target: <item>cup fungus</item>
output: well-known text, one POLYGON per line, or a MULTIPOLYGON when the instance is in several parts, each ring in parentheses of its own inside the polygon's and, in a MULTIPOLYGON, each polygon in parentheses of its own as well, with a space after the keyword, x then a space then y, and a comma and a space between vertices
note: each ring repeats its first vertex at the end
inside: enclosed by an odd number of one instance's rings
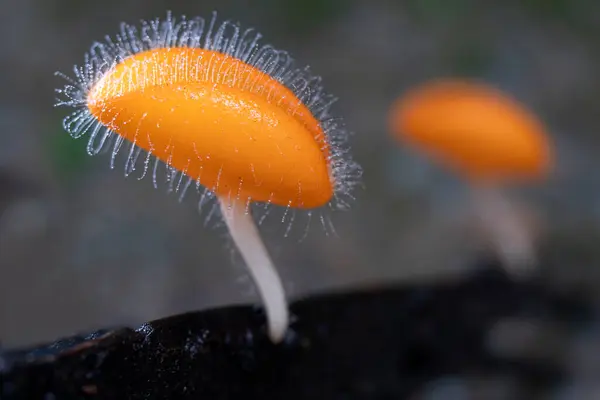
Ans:
POLYGON ((209 21, 201 18, 174 20, 169 12, 165 20, 142 21, 139 28, 124 24, 115 39, 106 38, 105 43, 95 43, 85 58, 83 66, 74 68, 74 78, 59 74, 69 82, 59 92, 58 105, 74 107, 75 111, 64 120, 64 127, 74 138, 89 135, 87 150, 90 156, 112 148, 111 169, 124 143, 128 143, 125 165, 126 176, 134 170, 140 155, 144 153, 141 180, 151 169, 155 188, 159 167, 165 168, 170 189, 184 194, 193 183, 203 193, 199 205, 207 196, 217 198, 225 222, 258 288, 265 305, 271 339, 276 342, 282 339, 288 324, 288 311, 282 282, 259 236, 251 211, 251 202, 290 208, 309 210, 327 205, 340 208, 346 206, 353 187, 359 180, 360 168, 350 157, 345 142, 348 133, 328 111, 335 99, 323 91, 319 77, 312 76, 308 68, 297 69, 288 53, 260 43, 261 35, 227 21, 216 25, 216 12, 209 21))
POLYGON ((529 267, 535 263, 535 256, 528 228, 522 223, 502 189, 511 184, 539 181, 548 175, 553 163, 550 144, 543 125, 533 114, 515 101, 491 86, 476 82, 447 79, 427 83, 410 91, 394 104, 390 113, 390 128, 395 137, 414 146, 442 165, 463 177, 469 182, 473 195, 475 210, 491 235, 497 251, 508 267, 529 267))

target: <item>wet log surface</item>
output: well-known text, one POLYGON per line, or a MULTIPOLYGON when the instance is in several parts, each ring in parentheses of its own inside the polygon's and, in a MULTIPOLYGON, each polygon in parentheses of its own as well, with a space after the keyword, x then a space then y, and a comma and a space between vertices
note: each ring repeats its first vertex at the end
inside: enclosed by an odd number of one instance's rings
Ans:
POLYGON ((546 318, 568 327, 585 320, 588 311, 584 300, 557 294, 535 282, 514 282, 497 269, 486 268, 459 282, 433 285, 417 285, 381 290, 319 296, 295 302, 292 306, 294 321, 284 343, 275 347, 265 336, 264 315, 253 307, 231 307, 184 314, 147 323, 135 329, 121 328, 68 338, 32 349, 6 350, 0 354, 0 396, 3 400, 22 399, 338 399, 405 399, 415 393, 431 380, 446 375, 470 374, 514 377, 523 393, 538 393, 559 383, 565 373, 563 365, 529 358, 507 358, 492 354, 487 345, 488 331, 501 318, 523 315, 546 318))

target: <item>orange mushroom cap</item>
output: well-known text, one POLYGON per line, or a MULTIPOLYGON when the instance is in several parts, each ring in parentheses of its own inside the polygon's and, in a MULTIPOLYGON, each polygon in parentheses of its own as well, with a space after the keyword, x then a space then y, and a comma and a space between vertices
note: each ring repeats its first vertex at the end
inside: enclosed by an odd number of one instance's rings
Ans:
POLYGON ((218 195, 301 208, 319 207, 329 202, 333 195, 334 187, 330 174, 329 149, 324 131, 309 109, 292 91, 268 74, 236 58, 223 53, 202 48, 173 47, 152 49, 132 55, 108 71, 91 88, 87 97, 87 106, 92 116, 108 128, 209 188, 218 195))
POLYGON ((547 175, 552 165, 550 145, 543 124, 528 110, 511 98, 492 87, 478 83, 456 80, 441 80, 425 84, 410 91, 393 105, 390 118, 391 131, 397 139, 404 140, 414 145, 437 161, 465 176, 472 181, 518 181, 539 179, 547 175))

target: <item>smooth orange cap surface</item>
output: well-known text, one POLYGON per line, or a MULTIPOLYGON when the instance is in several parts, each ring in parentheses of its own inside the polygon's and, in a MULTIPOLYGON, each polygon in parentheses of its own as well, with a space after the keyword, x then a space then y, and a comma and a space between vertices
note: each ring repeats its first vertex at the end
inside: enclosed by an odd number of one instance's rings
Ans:
POLYGON ((329 168, 329 150, 323 130, 308 108, 286 87, 267 74, 231 56, 199 48, 161 48, 140 53, 130 57, 106 73, 91 89, 86 102, 91 114, 107 127, 194 179, 220 196, 251 200, 301 208, 319 207, 329 202, 334 193, 329 168))
POLYGON ((482 84, 456 80, 444 80, 426 84, 411 91, 397 101, 392 108, 390 116, 391 129, 396 138, 411 143, 436 160, 473 181, 513 181, 539 179, 547 175, 552 165, 550 145, 541 122, 529 111, 512 99, 498 90, 482 84))

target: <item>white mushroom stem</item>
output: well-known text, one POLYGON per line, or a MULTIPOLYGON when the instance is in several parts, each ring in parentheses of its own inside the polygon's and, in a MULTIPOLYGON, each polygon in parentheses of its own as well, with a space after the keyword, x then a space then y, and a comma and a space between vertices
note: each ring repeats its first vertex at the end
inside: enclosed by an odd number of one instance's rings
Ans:
POLYGON ((500 259, 506 268, 518 275, 528 272, 536 266, 537 258, 531 231, 527 224, 517 211, 514 205, 506 195, 498 187, 490 186, 474 186, 472 190, 474 210, 500 259))
POLYGON ((283 338, 288 326, 288 307, 282 282, 273 263, 270 258, 259 233, 253 218, 243 202, 236 200, 227 201, 223 198, 220 202, 223 218, 237 247, 240 252, 257 287, 265 308, 268 324, 269 336, 274 343, 280 342, 283 338))

